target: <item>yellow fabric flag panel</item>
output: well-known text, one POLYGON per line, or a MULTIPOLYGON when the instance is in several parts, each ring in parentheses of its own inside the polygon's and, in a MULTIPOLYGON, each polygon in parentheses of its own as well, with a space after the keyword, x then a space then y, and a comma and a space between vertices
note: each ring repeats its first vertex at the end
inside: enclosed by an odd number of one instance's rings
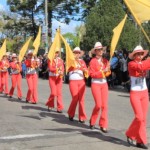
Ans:
POLYGON ((124 0, 124 1, 128 8, 131 12, 138 24, 140 24, 146 21, 150 20, 150 0, 124 0))
POLYGON ((35 55, 39 52, 38 51, 40 45, 41 39, 41 27, 40 25, 39 30, 37 36, 33 43, 34 48, 35 48, 33 52, 33 55, 35 55))
POLYGON ((6 39, 5 39, 1 48, 0 49, 0 61, 2 59, 3 55, 7 54, 6 53, 6 39))
POLYGON ((33 37, 30 37, 23 46, 20 51, 19 56, 19 61, 20 63, 23 59, 28 48, 30 42, 32 38, 33 37))
POLYGON ((68 70, 71 66, 74 67, 76 66, 75 59, 74 55, 69 45, 62 35, 60 35, 60 36, 63 41, 65 45, 66 51, 66 72, 67 74, 68 70))
POLYGON ((124 19, 113 29, 113 33, 114 33, 112 38, 110 50, 110 57, 112 57, 116 48, 117 44, 121 34, 123 28, 127 17, 127 15, 125 15, 124 19))

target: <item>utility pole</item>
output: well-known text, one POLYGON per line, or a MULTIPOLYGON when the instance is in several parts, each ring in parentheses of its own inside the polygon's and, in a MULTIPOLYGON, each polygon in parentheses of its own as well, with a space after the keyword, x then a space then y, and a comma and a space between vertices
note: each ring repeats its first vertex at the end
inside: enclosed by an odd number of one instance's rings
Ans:
POLYGON ((45 0, 45 51, 47 54, 48 50, 48 2, 47 1, 49 0, 45 0))

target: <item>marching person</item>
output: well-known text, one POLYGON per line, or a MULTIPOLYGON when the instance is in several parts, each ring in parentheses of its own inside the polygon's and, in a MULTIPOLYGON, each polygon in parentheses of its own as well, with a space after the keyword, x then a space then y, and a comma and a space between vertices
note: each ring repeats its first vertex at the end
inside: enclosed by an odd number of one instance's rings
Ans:
POLYGON ((21 64, 19 61, 18 63, 17 56, 14 52, 12 55, 12 62, 10 64, 11 72, 11 76, 12 86, 9 93, 10 98, 12 98, 14 91, 14 90, 17 84, 17 92, 18 100, 22 100, 22 95, 21 84, 22 76, 21 78, 21 73, 22 67, 21 69, 21 64))
POLYGON ((129 144, 132 144, 135 139, 136 143, 136 146, 140 148, 147 149, 149 148, 146 146, 147 142, 146 129, 146 125, 148 109, 149 100, 148 91, 146 84, 146 80, 145 78, 146 74, 146 70, 150 70, 150 59, 145 60, 141 60, 147 55, 148 51, 147 50, 143 50, 143 49, 140 45, 136 47, 135 48, 132 53, 129 54, 129 57, 132 61, 129 62, 128 67, 129 74, 131 82, 130 100, 135 116, 135 117, 130 126, 126 132, 127 140, 129 144))
POLYGON ((38 60, 34 59, 33 52, 30 50, 27 55, 27 59, 25 60, 25 64, 27 68, 26 77, 28 86, 28 90, 26 98, 26 100, 27 104, 30 100, 32 104, 36 104, 38 101, 37 87, 38 77, 37 73, 36 68, 40 67, 38 66, 40 65, 38 60))
POLYGON ((84 61, 81 59, 80 58, 81 51, 79 47, 77 47, 73 50, 74 56, 75 54, 76 67, 70 67, 69 70, 69 86, 72 97, 72 100, 68 110, 69 120, 72 121, 73 121, 75 114, 76 107, 78 102, 79 102, 79 112, 78 116, 79 120, 80 123, 84 123, 87 118, 86 115, 84 106, 85 92, 85 75, 87 78, 88 72, 88 70, 84 61))
POLYGON ((54 100, 56 96, 57 98, 57 111, 58 113, 62 113, 63 108, 64 108, 63 104, 62 95, 62 88, 63 80, 62 82, 64 71, 64 64, 63 60, 59 57, 60 53, 60 50, 56 49, 55 56, 55 57, 52 63, 49 59, 48 62, 49 79, 49 84, 51 92, 47 102, 46 105, 47 107, 48 105, 48 110, 49 112, 50 108, 54 108, 54 100))
POLYGON ((91 82, 91 88, 95 103, 95 106, 92 113, 90 120, 90 128, 93 129, 94 129, 94 127, 100 111, 101 109, 101 114, 99 122, 100 130, 105 133, 107 133, 108 123, 108 86, 106 78, 109 74, 110 76, 110 65, 107 59, 103 58, 103 47, 101 43, 100 42, 96 42, 93 51, 96 55, 90 62, 90 75, 92 79, 91 82))
POLYGON ((8 59, 7 60, 7 55, 3 55, 2 60, 0 62, 0 70, 1 74, 0 72, 1 78, 0 76, 1 82, 0 93, 3 93, 4 91, 5 95, 8 95, 8 91, 9 93, 8 88, 8 75, 9 77, 8 69, 10 65, 8 59))

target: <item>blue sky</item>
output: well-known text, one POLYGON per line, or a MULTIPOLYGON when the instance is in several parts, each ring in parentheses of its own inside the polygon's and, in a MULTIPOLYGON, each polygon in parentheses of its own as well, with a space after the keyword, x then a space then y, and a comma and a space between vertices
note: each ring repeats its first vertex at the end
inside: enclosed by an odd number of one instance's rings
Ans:
MULTIPOLYGON (((52 25, 52 30, 54 34, 55 30, 55 29, 59 27, 60 26, 61 26, 61 30, 62 34, 67 33, 65 32, 70 32, 74 33, 74 30, 76 26, 81 24, 81 22, 71 21, 69 25, 67 25, 63 23, 61 23, 55 20, 53 20, 52 25)), ((0 0, 0 10, 9 10, 8 6, 7 5, 7 0, 0 0)))

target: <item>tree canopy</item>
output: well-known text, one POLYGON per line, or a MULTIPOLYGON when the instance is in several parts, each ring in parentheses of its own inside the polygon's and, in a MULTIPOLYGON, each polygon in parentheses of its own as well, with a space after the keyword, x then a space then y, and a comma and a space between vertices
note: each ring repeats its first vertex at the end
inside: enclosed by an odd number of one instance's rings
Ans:
MULTIPOLYGON (((100 0, 95 7, 92 8, 89 14, 86 18, 85 20, 86 34, 83 39, 82 47, 86 47, 87 50, 89 50, 94 47, 95 42, 100 41, 105 46, 110 46, 111 41, 113 33, 113 29, 118 25, 120 21, 124 18, 125 12, 123 9, 123 5, 117 0, 110 0, 104 1, 106 0, 100 0)), ((128 19, 123 30, 123 32, 121 35, 121 37, 118 44, 117 49, 122 48, 126 48, 130 50, 132 50, 134 46, 138 44, 139 42, 139 31, 138 29, 135 25, 132 20, 128 19)))

